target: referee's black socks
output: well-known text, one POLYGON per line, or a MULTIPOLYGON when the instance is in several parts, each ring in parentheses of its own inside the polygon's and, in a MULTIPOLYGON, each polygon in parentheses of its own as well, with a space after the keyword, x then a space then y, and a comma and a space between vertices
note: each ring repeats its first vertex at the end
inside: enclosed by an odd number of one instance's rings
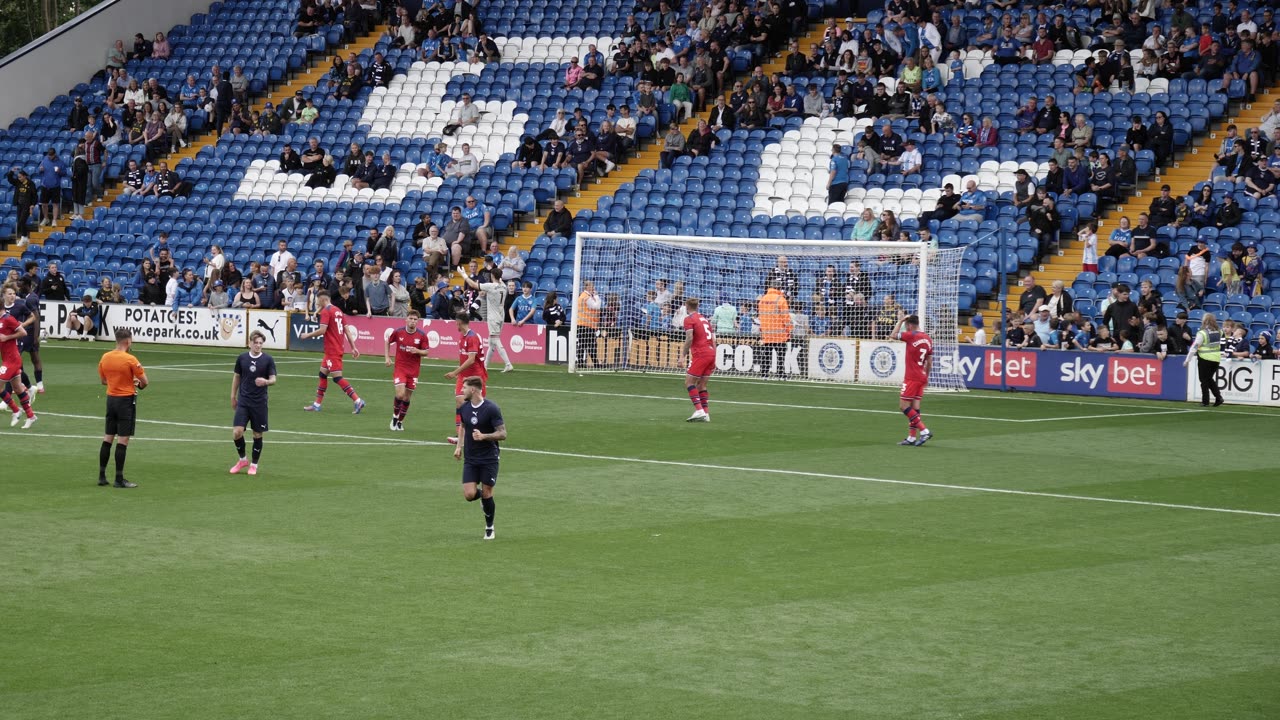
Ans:
POLYGON ((495 501, 493 497, 482 497, 481 501, 487 527, 492 527, 494 523, 495 507, 495 501))
POLYGON ((243 461, 246 459, 246 444, 243 436, 233 439, 234 444, 238 454, 239 459, 243 461))
POLYGON ((127 445, 116 443, 114 458, 115 460, 115 476, 117 481, 122 481, 124 477, 124 468, 126 459, 127 445))
POLYGON ((111 457, 112 442, 103 441, 100 448, 99 461, 100 468, 99 477, 104 479, 106 476, 106 469, 111 457))

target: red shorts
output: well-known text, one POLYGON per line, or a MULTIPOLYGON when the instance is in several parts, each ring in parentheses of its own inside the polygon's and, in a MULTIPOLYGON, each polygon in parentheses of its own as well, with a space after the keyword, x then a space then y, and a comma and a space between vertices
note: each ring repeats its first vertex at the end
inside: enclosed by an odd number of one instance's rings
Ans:
POLYGON ((484 397, 487 390, 487 383, 485 378, 478 376, 469 376, 463 377, 461 376, 457 378, 455 389, 455 396, 462 396, 463 382, 469 377, 480 377, 482 384, 482 397, 484 397))
POLYGON ((398 386, 402 385, 408 390, 415 391, 419 379, 417 375, 411 375, 404 373, 396 372, 393 378, 393 384, 398 386))
POLYGON ((343 369, 343 355, 325 355, 322 361, 322 370, 331 373, 341 373, 343 369))
POLYGON ((913 401, 922 399, 927 381, 907 381, 902 384, 900 399, 913 401))
POLYGON ((1098 264, 1089 264, 1085 263, 1087 264, 1082 264, 1082 271, 1086 272, 1099 273, 1098 264))
POLYGON ((20 376, 22 369, 21 362, 12 365, 4 364, 0 364, 0 383, 7 382, 14 380, 20 376))
POLYGON ((692 355, 689 362, 687 372, 690 376, 702 378, 709 377, 714 373, 716 366, 716 359, 714 355, 710 354, 703 355, 692 355))

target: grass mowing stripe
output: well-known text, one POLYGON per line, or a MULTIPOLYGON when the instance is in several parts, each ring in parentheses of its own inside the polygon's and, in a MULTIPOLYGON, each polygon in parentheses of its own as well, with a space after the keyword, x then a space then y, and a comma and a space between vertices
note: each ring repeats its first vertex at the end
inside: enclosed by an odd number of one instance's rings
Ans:
MULTIPOLYGON (((785 469, 752 467, 554 451, 514 447, 507 445, 503 449, 508 452, 601 461, 634 463, 664 466, 779 475, 934 488, 938 489, 1130 505, 1196 511, 1280 518, 1280 513, 1117 498, 1108 498, 1061 493, 1057 493, 895 479, 785 469)), ((341 439, 379 440, 388 445, 446 446, 443 442, 347 435, 276 429, 269 432, 341 439)), ((226 429, 221 426, 158 420, 138 419, 139 423, 210 429, 226 429)), ((46 413, 55 417, 99 420, 93 416, 46 413)))

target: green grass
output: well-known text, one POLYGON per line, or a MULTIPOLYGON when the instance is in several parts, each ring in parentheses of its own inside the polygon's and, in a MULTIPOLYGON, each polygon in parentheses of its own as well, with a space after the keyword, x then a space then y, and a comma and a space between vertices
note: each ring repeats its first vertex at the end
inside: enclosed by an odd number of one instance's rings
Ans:
POLYGON ((137 348, 154 384, 140 397, 140 418, 187 425, 141 423, 127 469, 138 490, 95 487, 102 398, 94 367, 105 344, 55 343, 45 351, 47 387, 33 430, 0 430, 0 718, 618 718, 1161 719, 1280 718, 1280 516, 1218 513, 1208 507, 1280 514, 1277 413, 1251 409, 977 393, 931 395, 924 412, 937 438, 923 449, 896 447, 906 425, 889 390, 713 380, 711 425, 689 425, 679 379, 659 376, 574 376, 548 367, 495 376, 490 396, 503 407, 510 433, 497 492, 497 542, 483 543, 481 509, 460 499, 459 470, 443 440, 452 423, 452 386, 439 363, 427 368, 402 435, 389 432, 390 374, 378 358, 348 364, 348 376, 370 404, 360 417, 334 388, 321 415, 301 412, 313 394, 318 356, 282 353, 261 476, 230 476, 229 396, 232 351, 137 348), (1026 491, 1012 495, 939 485, 1026 491), (1111 503, 1105 498, 1198 507, 1111 503))

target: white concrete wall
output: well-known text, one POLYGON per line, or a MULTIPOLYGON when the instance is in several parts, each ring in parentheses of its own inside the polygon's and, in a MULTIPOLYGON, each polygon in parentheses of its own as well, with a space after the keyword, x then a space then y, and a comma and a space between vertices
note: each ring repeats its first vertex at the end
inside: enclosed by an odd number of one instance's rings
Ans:
POLYGON ((0 127, 6 127, 16 118, 26 116, 35 107, 48 104, 56 96, 67 92, 78 83, 85 82, 104 66, 106 52, 117 39, 125 41, 126 52, 132 49, 133 35, 140 32, 150 40, 156 32, 166 32, 175 25, 188 23, 193 14, 206 12, 211 4, 211 0, 109 0, 0 60, 0 127))

